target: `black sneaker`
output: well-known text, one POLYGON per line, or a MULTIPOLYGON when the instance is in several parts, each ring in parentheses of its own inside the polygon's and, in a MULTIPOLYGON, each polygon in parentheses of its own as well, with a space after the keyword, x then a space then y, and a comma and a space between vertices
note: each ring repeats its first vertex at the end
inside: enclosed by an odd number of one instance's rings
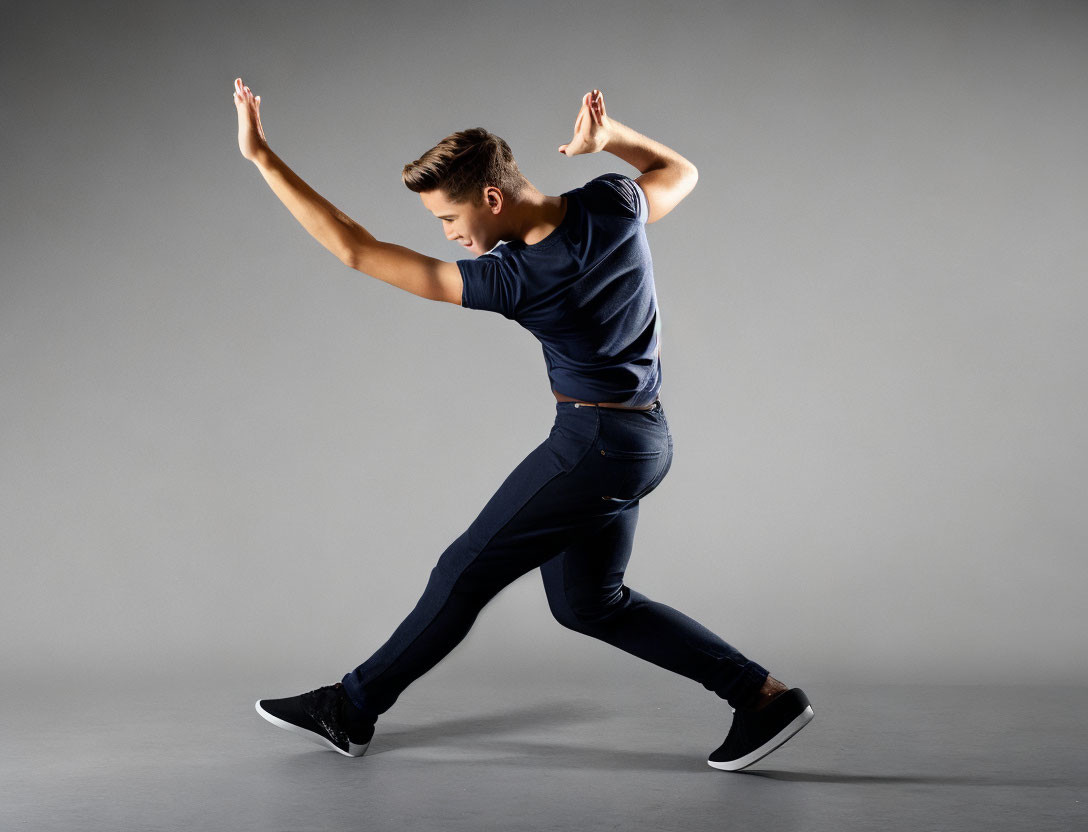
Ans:
POLYGON ((364 754, 374 733, 374 725, 349 725, 347 707, 352 707, 341 681, 294 697, 258 700, 255 706, 258 714, 275 725, 298 733, 315 742, 347 756, 358 757, 364 754))
POLYGON ((813 711, 808 699, 801 689, 795 687, 780 694, 759 710, 745 710, 735 711, 732 724, 724 743, 709 756, 708 763, 711 767, 728 771, 738 771, 758 761, 779 747, 805 726, 813 717, 813 711))

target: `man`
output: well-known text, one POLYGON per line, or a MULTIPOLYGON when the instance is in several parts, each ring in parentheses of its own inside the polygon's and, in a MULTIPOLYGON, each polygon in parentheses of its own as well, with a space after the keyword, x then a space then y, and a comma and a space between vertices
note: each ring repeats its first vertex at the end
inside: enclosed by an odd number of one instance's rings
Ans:
POLYGON ((566 157, 608 150, 642 172, 636 180, 610 173, 559 196, 545 196, 522 175, 506 142, 480 127, 452 134, 403 170, 403 180, 442 225, 447 238, 479 256, 448 263, 376 238, 313 191, 269 149, 260 121, 259 100, 238 78, 234 84, 240 148, 300 223, 346 265, 424 298, 497 312, 529 329, 541 343, 557 408, 553 432, 513 470, 470 526, 442 554, 417 605, 378 652, 338 682, 292 697, 255 703, 263 718, 348 756, 361 756, 369 745, 377 718, 392 706, 402 691, 449 653, 466 635, 481 609, 506 585, 532 569, 540 568, 551 610, 560 623, 701 683, 731 704, 735 716, 725 741, 707 760, 712 767, 739 771, 779 747, 812 718, 812 708, 801 689, 790 689, 694 620, 629 588, 621 580, 631 553, 640 500, 655 489, 671 467, 673 442, 661 402, 660 321, 645 226, 668 214, 696 186, 697 168, 676 152, 609 117, 599 89, 584 95, 570 142, 558 148, 566 157))

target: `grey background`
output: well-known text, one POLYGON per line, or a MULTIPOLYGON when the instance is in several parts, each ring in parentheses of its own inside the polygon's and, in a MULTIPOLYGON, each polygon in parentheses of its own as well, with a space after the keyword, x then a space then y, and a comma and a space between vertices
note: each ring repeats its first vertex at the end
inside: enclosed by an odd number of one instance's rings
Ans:
MULTIPOLYGON (((304 232, 238 151, 231 83, 239 75, 259 94, 269 143, 311 186, 379 237, 449 260, 462 256, 399 178, 400 167, 451 131, 481 124, 507 138, 529 180, 553 195, 606 171, 636 172, 612 156, 561 157, 583 92, 600 86, 611 116, 677 149, 700 167, 700 185, 671 215, 649 228, 663 325, 663 393, 677 453, 668 479, 643 503, 629 584, 697 618, 789 682, 1088 682, 1083 656, 1088 412, 1084 315, 1088 228, 1088 9, 1082 3, 910 3, 286 3, 3 3, 0 30, 0 270, 0 518, 3 685, 90 689, 119 680, 263 678, 250 697, 286 695, 336 680, 379 646, 416 601, 437 556, 468 524, 509 471, 546 435, 555 413, 538 342, 502 317, 426 301, 345 268, 304 232)), ((631 657, 563 629, 551 619, 536 572, 502 592, 441 671, 480 686, 510 678, 610 682, 646 671, 631 657)))

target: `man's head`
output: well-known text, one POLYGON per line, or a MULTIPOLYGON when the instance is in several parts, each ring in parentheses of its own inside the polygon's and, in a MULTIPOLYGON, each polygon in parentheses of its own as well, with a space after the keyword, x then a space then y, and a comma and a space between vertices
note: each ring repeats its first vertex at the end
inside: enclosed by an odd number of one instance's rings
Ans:
POLYGON ((449 135, 417 160, 404 166, 402 178, 409 189, 420 194, 424 206, 442 221, 447 238, 460 243, 476 254, 487 252, 502 239, 503 222, 501 216, 504 204, 512 204, 528 183, 519 170, 509 146, 503 139, 482 128, 474 128, 449 135))

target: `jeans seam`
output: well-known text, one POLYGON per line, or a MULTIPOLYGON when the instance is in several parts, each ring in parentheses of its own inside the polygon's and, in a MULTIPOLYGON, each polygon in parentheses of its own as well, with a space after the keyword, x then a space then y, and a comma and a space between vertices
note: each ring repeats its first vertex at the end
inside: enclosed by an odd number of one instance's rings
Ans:
MULTIPOLYGON (((468 562, 450 585, 442 602, 429 621, 400 652, 397 659, 409 650, 431 626, 447 605, 459 580, 463 577, 464 573, 472 566, 494 538, 508 526, 541 491, 559 477, 564 476, 572 472, 587 456, 596 443, 596 439, 599 434, 600 422, 598 415, 597 424, 593 439, 589 442, 586 450, 570 470, 561 470, 547 479, 517 508, 506 522, 493 532, 468 562)), ((391 662, 369 681, 374 684, 387 673, 394 662, 391 662)))
POLYGON ((474 564, 493 539, 514 520, 529 503, 547 486, 564 472, 560 471, 550 477, 522 503, 506 522, 491 534, 483 545, 478 549, 446 590, 446 594, 441 603, 424 627, 399 651, 398 655, 370 680, 371 684, 377 683, 390 669, 428 630, 446 607, 458 583, 462 578, 467 570, 474 564))
POLYGON ((586 458, 592 449, 596 446, 600 433, 601 422, 598 408, 593 408, 596 422, 594 434, 587 444, 585 451, 569 469, 562 471, 563 476, 572 473, 586 458))

